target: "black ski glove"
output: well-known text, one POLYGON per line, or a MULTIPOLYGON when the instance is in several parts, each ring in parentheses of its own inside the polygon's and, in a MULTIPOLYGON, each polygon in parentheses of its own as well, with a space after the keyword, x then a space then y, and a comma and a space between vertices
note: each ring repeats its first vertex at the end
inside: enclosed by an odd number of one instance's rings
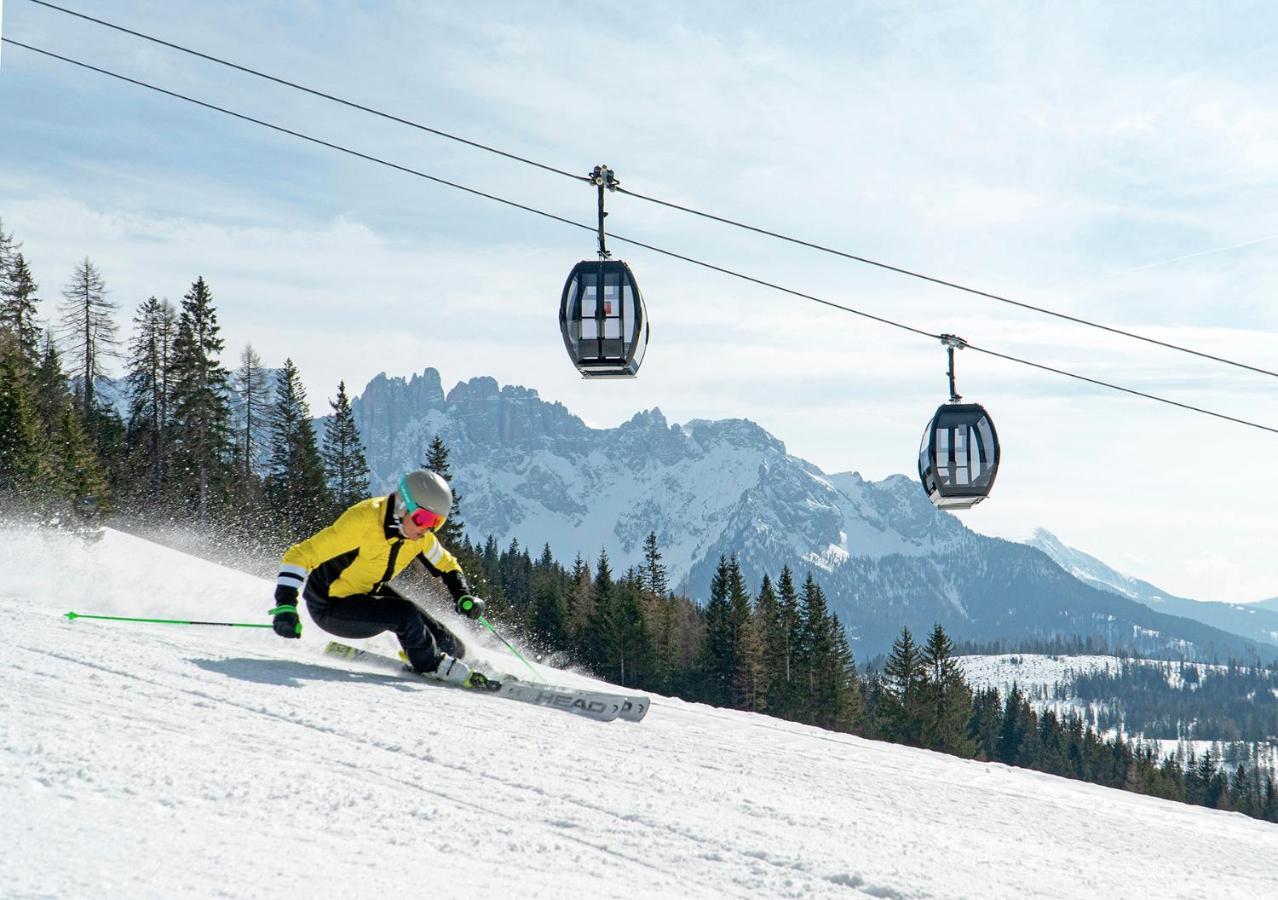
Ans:
POLYGON ((276 634, 282 637, 295 639, 301 637, 302 629, 296 606, 292 605, 278 605, 269 611, 274 616, 272 626, 276 634))
POLYGON ((472 620, 477 619, 482 615, 485 607, 485 600, 466 594, 458 598, 456 602, 456 608, 459 613, 466 616, 472 620))

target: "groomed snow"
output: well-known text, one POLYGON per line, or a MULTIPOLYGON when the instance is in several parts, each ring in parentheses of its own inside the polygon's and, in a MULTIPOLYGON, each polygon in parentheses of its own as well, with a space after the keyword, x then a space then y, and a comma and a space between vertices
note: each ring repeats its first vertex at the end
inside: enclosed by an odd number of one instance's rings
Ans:
POLYGON ((114 531, 90 545, 70 536, 0 530, 0 889, 4 897, 343 896, 602 897, 1278 897, 1278 828, 1250 819, 1012 769, 869 741, 761 717, 657 697, 645 722, 605 724, 331 663, 319 653, 324 639, 309 621, 303 641, 286 642, 265 631, 66 621, 64 611, 264 620, 273 585, 114 531))

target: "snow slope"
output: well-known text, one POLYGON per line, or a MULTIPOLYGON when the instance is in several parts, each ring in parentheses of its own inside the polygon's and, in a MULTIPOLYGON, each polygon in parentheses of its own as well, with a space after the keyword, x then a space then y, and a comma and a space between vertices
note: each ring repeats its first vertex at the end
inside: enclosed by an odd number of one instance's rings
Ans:
POLYGON ((1278 897, 1278 828, 1253 820, 1021 771, 878 743, 757 716, 658 698, 643 724, 604 723, 329 663, 318 653, 324 639, 309 622, 303 641, 284 642, 267 631, 67 622, 63 611, 265 619, 271 584, 113 531, 97 543, 9 528, 0 536, 0 893, 7 897, 329 896, 622 897, 1101 897, 1278 897))

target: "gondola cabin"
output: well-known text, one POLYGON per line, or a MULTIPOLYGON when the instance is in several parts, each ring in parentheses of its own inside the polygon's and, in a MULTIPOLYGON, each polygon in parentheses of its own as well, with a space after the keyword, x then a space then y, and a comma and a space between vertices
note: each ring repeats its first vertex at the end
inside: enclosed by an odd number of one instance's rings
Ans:
POLYGON ((967 509, 988 497, 997 473, 1000 451, 997 435, 991 418, 979 403, 946 403, 939 408, 923 433, 919 456, 919 477, 931 502, 939 508, 949 510, 967 509))
POLYGON ((561 331, 567 352, 578 371, 586 378, 634 377, 643 361, 649 335, 649 328, 643 299, 633 273, 624 261, 600 259, 579 262, 572 270, 566 282, 561 299, 560 319, 561 331))

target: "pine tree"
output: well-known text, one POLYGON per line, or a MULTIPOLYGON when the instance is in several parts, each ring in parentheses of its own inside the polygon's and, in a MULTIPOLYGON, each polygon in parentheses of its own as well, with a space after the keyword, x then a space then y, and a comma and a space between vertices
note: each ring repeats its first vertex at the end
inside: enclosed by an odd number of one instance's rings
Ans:
POLYGON ((1278 782, 1272 774, 1265 780, 1262 795, 1260 816, 1266 821, 1278 823, 1278 782))
POLYGON ((968 726, 972 712, 972 694, 953 655, 953 644, 939 623, 934 628, 922 653, 922 664, 927 676, 921 701, 923 718, 920 736, 922 745, 946 753, 967 757, 975 753, 975 746, 968 734, 968 726))
MULTIPOLYGON (((333 414, 326 424, 323 457, 329 485, 337 508, 343 510, 367 497, 369 493, 369 471, 360 437, 343 381, 340 381, 336 398, 330 404, 333 414)), ((461 542, 447 532, 452 519, 451 514, 440 533, 445 545, 460 550, 461 542)))
POLYGON ((550 577, 561 578, 564 573, 562 569, 555 560, 550 545, 546 542, 540 555, 534 565, 534 578, 546 578, 550 577))
POLYGON ((796 700, 796 710, 803 722, 816 722, 828 714, 818 696, 818 685, 822 670, 828 663, 833 647, 829 639, 828 626, 825 620, 828 614, 824 595, 810 572, 806 578, 799 598, 798 625, 798 640, 794 648, 796 700))
POLYGON ((878 710, 877 728, 884 737, 895 742, 919 745, 922 715, 921 704, 926 675, 919 650, 906 626, 894 643, 884 669, 883 692, 878 710))
POLYGON ((842 628, 836 617, 831 614, 823 591, 810 573, 805 581, 800 601, 800 639, 797 657, 802 678, 799 683, 801 700, 799 707, 803 720, 827 728, 834 728, 857 717, 856 702, 860 694, 855 670, 842 628))
POLYGON ((729 563, 728 582, 729 620, 732 653, 729 698, 734 709, 757 710, 764 706, 764 696, 763 685, 759 675, 759 642, 754 629, 750 595, 745 587, 743 575, 738 561, 734 554, 729 563))
POLYGON ((786 717, 797 718, 799 714, 799 696, 796 665, 802 637, 798 595, 790 568, 787 564, 782 571, 777 584, 781 620, 780 626, 784 636, 783 658, 779 664, 784 669, 785 683, 781 698, 781 707, 786 717))
POLYGON ((754 625, 759 643, 759 666, 764 695, 764 706, 771 715, 784 716, 785 711, 787 635, 782 620, 781 606, 770 578, 765 572, 754 605, 754 625))
MULTIPOLYGON (((976 757, 983 761, 991 761, 997 757, 998 738, 1001 728, 1001 699, 997 688, 987 688, 978 691, 973 698, 972 711, 968 729, 969 733, 974 737, 976 757)), ((1080 746, 1081 742, 1082 725, 1081 720, 1074 718, 1070 724, 1070 729, 1077 728, 1080 746)), ((1079 771, 1068 774, 1081 778, 1083 772, 1079 771)))
POLYGON ((247 479, 256 477, 258 466, 263 454, 264 439, 262 435, 266 428, 270 402, 267 375, 259 356, 250 343, 246 345, 241 354, 240 363, 234 374, 234 390, 238 401, 237 418, 237 467, 241 477, 247 479))
POLYGON ((177 310, 167 301, 152 297, 140 304, 134 319, 134 334, 127 363, 127 380, 130 402, 126 431, 129 443, 140 450, 142 461, 138 468, 142 470, 146 493, 154 498, 162 496, 166 489, 171 455, 170 446, 172 431, 169 419, 172 390, 171 376, 177 328, 177 310))
POLYGON ((507 610, 507 603, 502 584, 501 554, 494 536, 490 534, 487 538, 482 552, 477 560, 482 576, 489 586, 488 605, 496 618, 507 610))
POLYGON ((428 450, 424 467, 437 473, 449 483, 453 496, 452 509, 446 522, 436 532, 446 547, 460 546, 464 538, 465 528, 461 513, 462 496, 454 482, 449 460, 449 451, 439 434, 436 434, 428 450))
POLYGON ((617 624, 615 587, 606 548, 602 550, 596 564, 591 594, 592 608, 584 633, 583 655, 601 674, 613 670, 618 664, 621 657, 621 650, 617 624))
POLYGON ((562 590, 555 579, 540 579, 535 587, 530 615, 529 627, 550 651, 562 650, 568 646, 567 621, 562 590))
POLYGON ((314 533, 331 519, 334 510, 318 448, 304 389, 297 369, 291 359, 286 359, 283 368, 277 373, 274 400, 268 411, 269 464, 265 484, 266 496, 287 540, 296 541, 314 533))
MULTIPOLYGON (((21 358, 27 367, 32 369, 38 364, 40 352, 39 346, 41 330, 35 319, 37 305, 40 301, 36 294, 39 289, 22 253, 16 253, 7 268, 7 273, 0 272, 3 278, 0 282, 0 334, 11 334, 17 342, 21 358)), ((0 270, 4 270, 6 266, 4 259, 0 257, 0 270)))
POLYGON ((533 597, 529 617, 529 627, 550 651, 567 650, 569 643, 567 611, 563 587, 562 571, 555 562, 550 547, 547 542, 535 567, 533 597))
POLYGON ((1245 763, 1240 763, 1231 778, 1230 793, 1233 809, 1251 817, 1257 817, 1259 812, 1260 794, 1260 788, 1257 769, 1253 768, 1249 769, 1245 763))
POLYGON ((108 485, 100 463, 83 429, 77 412, 68 406, 63 411, 57 430, 53 447, 55 456, 55 476, 59 494, 74 504, 76 510, 82 518, 89 519, 106 512, 109 508, 108 485))
POLYGON ((620 685, 640 687, 646 686, 653 675, 655 656, 652 640, 645 619, 641 603, 642 587, 639 577, 632 577, 618 583, 612 605, 613 628, 615 635, 616 657, 613 667, 620 685))
POLYGON ((87 257, 76 268, 71 281, 63 291, 64 301, 61 320, 62 336, 74 366, 73 373, 78 380, 78 395, 84 420, 89 422, 97 411, 95 393, 96 381, 106 375, 105 362, 116 353, 116 329, 113 314, 117 306, 106 299, 106 288, 100 273, 87 257))
POLYGON ((510 546, 499 556, 499 573, 502 590, 512 613, 522 621, 526 618, 531 600, 532 562, 526 550, 521 547, 517 539, 512 539, 510 546))
POLYGON ((656 656, 654 675, 654 689, 667 693, 674 692, 679 672, 682 666, 680 640, 679 613, 676 598, 668 592, 655 600, 653 628, 654 647, 656 656))
POLYGON ((21 246, 20 242, 15 241, 12 234, 4 231, 3 223, 0 219, 0 298, 6 297, 11 289, 11 280, 14 262, 21 246))
POLYGON ((570 575, 565 599, 567 611, 567 625, 571 644, 575 645, 579 651, 584 648, 589 623, 593 613, 593 578, 589 565, 579 553, 576 557, 570 575))
POLYGON ((106 479, 110 491, 125 488, 130 480, 127 458, 128 447, 125 423, 114 406, 96 402, 90 417, 82 422, 83 432, 100 464, 102 474, 106 479))
POLYGON ((842 731, 853 732, 860 730, 865 718, 865 704, 861 681, 856 669, 854 656, 847 642, 846 631, 837 616, 831 616, 831 624, 834 635, 834 649, 829 676, 833 689, 831 707, 833 714, 832 728, 842 731))
POLYGON ((227 486, 224 499, 225 512, 219 516, 222 531, 230 539, 244 546, 260 546, 291 537, 281 525, 267 499, 265 478, 267 467, 269 413, 272 406, 274 391, 273 379, 252 344, 246 344, 241 353, 238 367, 227 376, 227 397, 231 415, 227 464, 236 475, 227 486))
POLYGON ((34 410, 36 414, 37 426, 44 440, 52 441, 63 411, 71 402, 66 380, 63 374, 61 357, 51 335, 46 332, 44 349, 39 363, 32 377, 34 410))
POLYGON ((224 348, 210 289, 201 276, 184 297, 174 345, 170 382, 172 386, 171 411, 174 431, 175 479, 179 491, 190 504, 192 513, 202 526, 209 523, 215 501, 224 497, 232 473, 228 373, 221 365, 218 356, 224 348))
MULTIPOLYGON (((1028 701, 1018 685, 1014 684, 1005 701, 998 738, 996 760, 1009 765, 1028 766, 1031 762, 1028 743, 1030 733, 1036 731, 1033 713, 1028 701)), ((1083 763, 1089 775, 1093 771, 1096 741, 1094 734, 1089 728, 1084 736, 1082 748, 1083 763)))
POLYGON ((698 669, 700 673, 701 695, 705 702, 718 706, 728 706, 732 698, 732 683, 734 671, 732 617, 730 599, 730 567, 726 557, 721 556, 711 583, 710 598, 705 611, 705 634, 698 660, 698 669))
POLYGON ((27 380, 23 375, 16 341, 0 342, 0 497, 13 498, 8 502, 30 502, 35 500, 52 475, 45 460, 45 444, 40 433, 27 380))
POLYGON ((649 533, 644 542, 644 560, 640 568, 642 587, 656 598, 664 597, 669 591, 667 570, 662 561, 662 555, 659 549, 657 536, 655 530, 649 533))

